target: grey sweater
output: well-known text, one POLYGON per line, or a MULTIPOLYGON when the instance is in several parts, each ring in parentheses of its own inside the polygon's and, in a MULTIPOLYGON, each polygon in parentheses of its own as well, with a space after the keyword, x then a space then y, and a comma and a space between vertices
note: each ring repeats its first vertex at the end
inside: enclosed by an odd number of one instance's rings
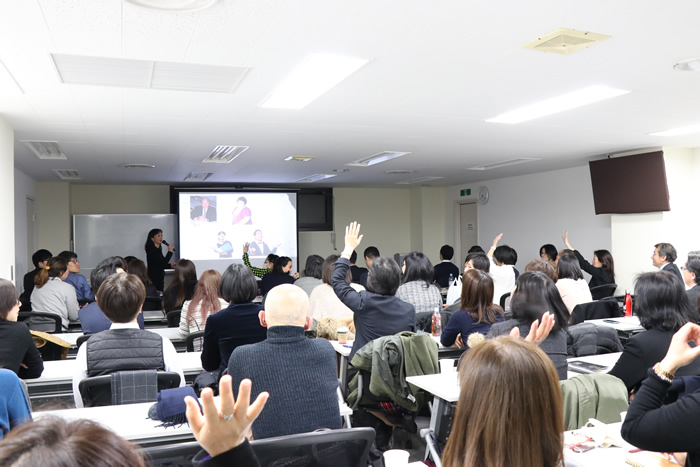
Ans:
MULTIPOLYGON (((561 329, 557 331, 552 331, 549 335, 539 346, 551 359, 557 371, 560 380, 566 380, 568 364, 567 361, 567 341, 565 332, 561 329)), ((508 335, 513 327, 518 327, 522 337, 527 336, 530 330, 530 324, 522 323, 516 319, 512 319, 501 323, 497 323, 492 325, 490 330, 486 337, 488 339, 504 335, 508 335)))
POLYGON ((267 391, 270 396, 265 408, 252 427, 254 439, 258 439, 309 432, 322 428, 341 429, 341 420, 337 395, 338 384, 335 352, 331 344, 325 339, 309 339, 304 336, 304 328, 299 326, 275 326, 267 329, 267 340, 254 344, 237 347, 230 356, 228 370, 233 379, 234 394, 238 398, 238 388, 241 380, 248 378, 252 381, 251 402, 260 392, 267 391))

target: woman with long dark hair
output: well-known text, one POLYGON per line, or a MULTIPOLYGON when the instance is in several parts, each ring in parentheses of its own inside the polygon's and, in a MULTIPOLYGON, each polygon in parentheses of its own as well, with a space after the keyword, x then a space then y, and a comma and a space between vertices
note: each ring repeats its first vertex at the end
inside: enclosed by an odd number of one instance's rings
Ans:
MULTIPOLYGON (((673 334, 688 322, 698 323, 698 310, 692 307, 682 284, 669 272, 658 271, 641 274, 637 279, 634 290, 635 296, 634 310, 639 318, 641 326, 647 330, 634 335, 626 341, 623 352, 616 364, 609 373, 621 379, 629 391, 636 390, 647 375, 647 370, 663 358, 668 350, 673 334)), ((700 375, 700 359, 679 370, 677 376, 700 375)))
POLYGON ((26 324, 17 322, 20 304, 15 286, 9 281, 5 279, 0 279, 0 367, 11 370, 21 378, 36 378, 40 376, 43 370, 43 361, 26 324))
POLYGON ((459 366, 460 393, 450 435, 442 459, 442 465, 446 467, 520 466, 557 467, 563 462, 563 403, 556 372, 548 356, 536 346, 519 338, 500 337, 482 343, 467 352, 459 366))
POLYGON ((513 327, 518 327, 521 335, 526 335, 535 319, 541 321, 545 312, 550 312, 554 318, 554 326, 551 332, 544 341, 540 343, 540 347, 550 358, 554 364, 560 379, 563 380, 567 378, 567 350, 565 329, 567 328, 570 316, 552 279, 542 272, 525 272, 519 276, 514 290, 511 296, 511 309, 513 318, 502 323, 493 324, 486 339, 509 334, 513 327))
POLYGON ((408 254, 404 259, 402 266, 402 275, 401 284, 396 293, 396 297, 414 306, 416 313, 433 313, 435 309, 442 310, 442 298, 439 288, 433 284, 434 272, 433 266, 428 258, 421 252, 414 251, 408 254))
POLYGON ((443 346, 448 347, 457 344, 458 348, 462 346, 457 340, 459 334, 464 340, 472 333, 476 332, 487 335, 493 324, 504 321, 504 314, 500 306, 493 304, 493 294, 494 288, 493 281, 487 273, 476 269, 469 269, 464 274, 462 280, 461 309, 453 314, 442 333, 441 342, 443 346))
POLYGON ((556 286, 567 309, 571 313, 576 305, 593 301, 588 283, 586 283, 577 258, 571 250, 565 250, 558 256, 557 267, 557 277, 556 286))
POLYGON ((191 300, 194 294, 194 290, 197 284, 197 277, 196 268, 193 262, 186 259, 181 259, 176 263, 173 281, 168 286, 163 294, 163 309, 165 313, 175 310, 180 310, 185 300, 191 300))
POLYGON ((146 297, 160 297, 160 294, 156 288, 153 284, 148 275, 146 264, 142 260, 134 259, 127 263, 127 273, 135 275, 143 282, 146 292, 146 297))
POLYGON ((612 255, 608 250, 602 249, 594 251, 593 261, 590 263, 575 249, 571 245, 568 239, 568 229, 562 237, 567 248, 573 252, 578 260, 580 268, 592 276, 589 282, 589 289, 597 286, 615 283, 614 261, 612 255))
POLYGON ((282 256, 276 259, 273 265, 271 272, 264 275, 262 278, 260 286, 262 295, 264 296, 274 287, 285 283, 294 284, 295 276, 291 274, 292 268, 292 261, 290 257, 282 256))
MULTIPOLYGON (((64 282, 69 274, 66 261, 59 257, 54 257, 49 260, 48 265, 35 276, 35 287, 30 298, 32 307, 32 311, 52 313, 61 316, 63 331, 67 330, 70 322, 79 322, 78 314, 79 306, 75 289, 72 285, 64 282)), ((45 318, 32 318, 32 325, 34 330, 40 324, 42 328, 36 330, 50 330, 54 329, 45 318), (42 326, 47 323, 47 327, 42 326)))
POLYGON ((221 274, 215 270, 206 270, 202 274, 196 286, 194 294, 191 300, 187 300, 183 303, 181 313, 180 325, 178 333, 182 338, 187 337, 190 333, 204 329, 206 321, 209 316, 228 306, 228 303, 220 297, 219 287, 221 278, 221 274))
POLYGON ((164 279, 165 275, 164 270, 170 266, 169 262, 173 255, 174 248, 172 244, 167 246, 167 252, 164 256, 161 249, 163 242, 163 234, 161 229, 154 228, 149 231, 145 244, 145 250, 147 258, 148 275, 151 281, 158 291, 162 292, 164 289, 164 279))

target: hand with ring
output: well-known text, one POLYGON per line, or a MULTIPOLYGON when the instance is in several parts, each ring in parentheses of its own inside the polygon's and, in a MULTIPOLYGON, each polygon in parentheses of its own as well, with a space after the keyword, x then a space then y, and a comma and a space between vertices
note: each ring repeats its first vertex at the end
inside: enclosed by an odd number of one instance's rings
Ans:
POLYGON ((250 403, 250 396, 252 384, 249 379, 244 379, 239 386, 238 400, 234 400, 232 388, 232 379, 230 375, 226 375, 220 379, 221 408, 220 412, 215 405, 212 388, 205 388, 201 394, 204 415, 200 411, 199 406, 192 396, 185 397, 187 408, 186 414, 194 435, 197 440, 210 456, 214 457, 230 450, 241 444, 253 423, 261 412, 269 396, 267 392, 261 392, 251 406, 250 403))

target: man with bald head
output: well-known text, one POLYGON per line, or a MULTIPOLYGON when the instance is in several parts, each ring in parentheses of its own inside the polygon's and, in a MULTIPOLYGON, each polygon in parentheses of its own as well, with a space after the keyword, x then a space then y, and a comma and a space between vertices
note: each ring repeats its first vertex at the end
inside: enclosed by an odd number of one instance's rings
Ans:
POLYGON ((254 439, 259 439, 315 431, 321 428, 342 428, 337 396, 338 385, 335 350, 326 339, 307 339, 303 333, 311 324, 308 296, 300 287, 290 284, 284 284, 271 289, 265 301, 265 309, 259 313, 260 324, 267 328, 267 339, 261 342, 237 347, 232 353, 229 361, 228 370, 233 379, 234 392, 244 378, 252 379, 251 397, 255 398, 260 393, 266 391, 271 394, 265 408, 252 427, 254 439))

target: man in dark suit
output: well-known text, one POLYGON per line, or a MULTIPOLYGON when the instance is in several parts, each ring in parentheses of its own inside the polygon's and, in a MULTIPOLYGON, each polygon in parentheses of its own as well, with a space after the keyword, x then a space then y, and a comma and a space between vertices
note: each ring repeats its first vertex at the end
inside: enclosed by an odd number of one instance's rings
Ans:
POLYGON ((365 263, 368 269, 360 274, 360 283, 363 287, 367 288, 368 272, 372 265, 374 260, 379 257, 380 257, 380 253, 377 247, 369 246, 364 251, 364 255, 365 263))
POLYGON ((460 272, 459 268, 451 262, 454 254, 454 249, 448 245, 443 245, 440 250, 440 257, 441 263, 434 266, 434 278, 436 283, 442 288, 449 287, 449 279, 451 274, 455 278, 459 276, 460 272))
POLYGON ((369 269, 356 266, 357 257, 357 253, 353 250, 352 254, 350 258, 350 269, 352 277, 352 283, 360 284, 360 282, 362 275, 368 272, 369 269))
POLYGON ((263 240, 263 236, 262 231, 259 229, 254 232, 254 240, 249 245, 249 256, 266 256, 272 253, 276 253, 277 249, 279 245, 275 246, 272 250, 263 240))
POLYGON ((676 276, 681 282, 685 282, 678 267, 673 263, 677 257, 676 249, 669 243, 657 243, 654 252, 651 258, 654 266, 665 272, 669 272, 676 276))
POLYGON ((700 264, 700 257, 694 254, 696 252, 690 252, 686 264, 681 268, 683 271, 682 273, 685 284, 690 288, 685 291, 694 309, 698 310, 699 306, 698 297, 700 290, 700 264))
POLYGON ((202 221, 211 222, 215 222, 217 219, 216 208, 210 206, 210 200, 206 197, 202 197, 200 200, 200 206, 195 207, 191 212, 190 217, 195 220, 202 221))

